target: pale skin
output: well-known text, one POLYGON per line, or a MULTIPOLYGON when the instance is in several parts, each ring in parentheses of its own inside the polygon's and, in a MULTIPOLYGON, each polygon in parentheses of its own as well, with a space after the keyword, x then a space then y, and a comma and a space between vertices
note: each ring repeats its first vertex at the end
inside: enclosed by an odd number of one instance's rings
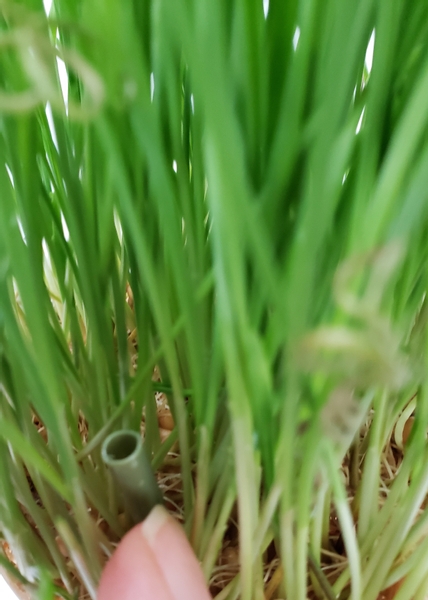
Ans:
POLYGON ((98 600, 211 600, 200 566, 181 527, 162 506, 156 506, 144 522, 134 527, 123 539, 107 564, 102 575, 98 592, 98 600))

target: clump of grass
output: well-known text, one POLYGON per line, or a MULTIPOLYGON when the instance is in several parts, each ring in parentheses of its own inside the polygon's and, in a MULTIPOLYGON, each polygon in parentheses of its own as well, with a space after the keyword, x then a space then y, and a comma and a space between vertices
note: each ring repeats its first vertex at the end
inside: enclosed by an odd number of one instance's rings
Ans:
POLYGON ((38 0, 2 1, 0 7, 0 530, 3 538, 1 564, 39 598, 94 597, 102 566, 126 529, 122 501, 101 459, 101 443, 114 428, 144 429, 145 445, 170 504, 178 512, 217 600, 336 598, 376 600, 387 587, 397 600, 423 599, 428 589, 425 497, 428 490, 426 370, 426 299, 428 24, 427 8, 423 1, 361 2, 254 0, 162 1, 54 0, 48 12, 38 0), (412 430, 405 444, 402 431, 411 416, 412 430), (159 417, 157 394, 163 393, 163 418, 159 417))

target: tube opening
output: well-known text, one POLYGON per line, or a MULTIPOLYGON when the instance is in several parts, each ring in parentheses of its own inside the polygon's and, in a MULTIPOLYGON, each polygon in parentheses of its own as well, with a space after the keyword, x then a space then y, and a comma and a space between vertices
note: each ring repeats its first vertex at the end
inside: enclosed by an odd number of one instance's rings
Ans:
POLYGON ((132 456, 139 446, 140 440, 139 436, 137 433, 130 431, 123 431, 112 434, 105 442, 103 450, 104 458, 108 461, 119 461, 124 460, 132 456))

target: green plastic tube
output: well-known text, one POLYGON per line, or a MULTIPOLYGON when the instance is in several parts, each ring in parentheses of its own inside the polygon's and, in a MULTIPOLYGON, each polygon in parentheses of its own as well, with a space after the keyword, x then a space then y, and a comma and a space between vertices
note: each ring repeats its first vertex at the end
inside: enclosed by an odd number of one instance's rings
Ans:
POLYGON ((123 497, 125 505, 125 510, 134 523, 144 520, 156 504, 162 504, 163 500, 161 492, 158 486, 148 457, 143 446, 143 442, 140 434, 130 430, 120 430, 109 435, 105 440, 102 447, 102 458, 104 462, 110 469, 114 479, 123 497))

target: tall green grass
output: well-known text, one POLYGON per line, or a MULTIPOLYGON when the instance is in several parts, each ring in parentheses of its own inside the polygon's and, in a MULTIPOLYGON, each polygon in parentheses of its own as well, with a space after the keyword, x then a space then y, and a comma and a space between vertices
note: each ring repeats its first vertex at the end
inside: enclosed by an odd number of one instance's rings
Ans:
POLYGON ((239 530, 239 573, 216 596, 218 600, 334 598, 376 600, 382 589, 400 582, 397 600, 424 599, 428 589, 425 496, 428 491, 426 318, 428 203, 428 5, 422 0, 269 0, 152 0, 54 0, 48 17, 40 0, 1 1, 0 13, 0 532, 14 554, 16 566, 0 555, 0 562, 40 598, 96 596, 97 580, 113 545, 97 524, 107 522, 111 537, 123 535, 120 500, 101 460, 100 445, 109 432, 121 426, 138 430, 144 413, 146 448, 160 469, 175 439, 179 441, 185 529, 210 581, 233 515, 239 530), (161 444, 154 391, 166 392, 176 426, 171 438, 161 444), (404 450, 391 450, 391 434, 414 411, 416 421, 404 450), (397 468, 385 478, 386 449, 394 455, 397 468), (274 556, 276 592, 263 566, 274 556), (159 368, 161 383, 152 382, 153 368, 159 368))

